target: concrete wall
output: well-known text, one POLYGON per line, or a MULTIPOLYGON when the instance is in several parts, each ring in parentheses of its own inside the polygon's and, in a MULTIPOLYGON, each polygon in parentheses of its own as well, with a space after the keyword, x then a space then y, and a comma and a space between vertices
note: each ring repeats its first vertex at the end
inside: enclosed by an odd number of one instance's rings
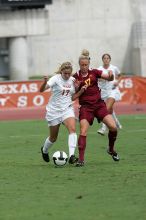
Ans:
MULTIPOLYGON (((48 37, 49 31, 49 14, 47 9, 15 10, 5 9, 0 9, 0 60, 1 68, 4 72, 0 71, 0 76, 5 76, 9 75, 9 79, 26 80, 32 74, 36 75, 37 74, 36 70, 32 71, 34 68, 37 69, 37 66, 31 62, 32 58, 30 55, 32 50, 31 49, 31 45, 28 44, 28 40, 29 36, 42 36, 47 35, 48 37), (7 69, 3 58, 1 55, 2 48, 1 43, 4 42, 8 42, 6 50, 8 50, 8 58, 9 60, 8 65, 7 69), (8 71, 9 73, 5 72, 8 71)), ((40 40, 36 50, 39 54, 39 60, 41 60, 41 54, 39 52, 40 40)), ((39 62, 39 70, 42 69, 43 63, 39 62)), ((33 58, 33 60, 36 60, 36 53, 33 58)), ((32 41, 36 42, 36 38, 32 41)), ((33 43, 33 48, 35 45, 33 43)))
MULTIPOLYGON (((53 0, 53 4, 48 6, 45 13, 47 20, 45 29, 49 29, 49 34, 42 36, 27 36, 28 50, 28 66, 29 76, 35 75, 52 74, 62 62, 68 60, 72 62, 74 66, 74 70, 78 70, 78 58, 82 49, 89 49, 91 58, 91 67, 98 67, 101 63, 101 57, 103 53, 110 53, 112 57, 112 63, 116 65, 125 73, 134 73, 133 57, 138 56, 133 54, 133 25, 138 21, 146 17, 145 12, 146 0, 77 0, 53 0)), ((33 25, 33 29, 37 30, 41 29, 41 22, 38 22, 37 18, 30 21, 33 25)), ((16 26, 21 30, 19 17, 16 22, 16 26)), ((8 28, 11 23, 10 19, 9 21, 8 28)), ((1 27, 2 22, 0 22, 1 27)))
POLYGON ((48 10, 41 9, 35 10, 37 9, 27 10, 10 10, 6 9, 4 10, 0 10, 0 37, 14 37, 19 36, 17 37, 23 36, 49 34, 49 30, 48 21, 49 17, 48 10))
POLYGON ((135 1, 131 0, 86 0, 54 0, 52 5, 49 6, 50 20, 49 19, 50 31, 50 35, 44 38, 30 39, 32 46, 32 54, 36 63, 38 63, 34 66, 33 71, 38 73, 47 72, 51 74, 57 69, 58 64, 66 60, 73 61, 75 71, 78 67, 78 57, 82 49, 86 48, 90 50, 91 59, 91 66, 96 67, 101 64, 101 57, 103 53, 107 52, 111 54, 112 58, 112 63, 118 66, 122 72, 131 73, 132 71, 131 55, 132 41, 131 43, 132 26, 137 18, 135 11, 135 1), (38 49, 43 55, 44 60, 37 51, 38 49), (40 63, 43 63, 42 67, 40 63))
POLYGON ((135 16, 136 18, 132 28, 132 38, 133 42, 132 49, 132 72, 137 75, 138 74, 139 74, 146 77, 146 12, 146 1, 144 0, 139 0, 135 1, 135 16))

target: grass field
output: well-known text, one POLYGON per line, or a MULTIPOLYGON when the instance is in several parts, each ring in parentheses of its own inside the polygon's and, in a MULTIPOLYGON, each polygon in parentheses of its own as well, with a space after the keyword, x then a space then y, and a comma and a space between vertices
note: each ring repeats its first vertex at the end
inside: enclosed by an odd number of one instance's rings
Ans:
MULTIPOLYGON (((120 131, 116 146, 121 158, 120 162, 114 162, 106 152, 107 141, 107 137, 102 137, 96 134, 96 131, 99 126, 96 123, 90 128, 88 137, 86 155, 86 166, 78 168, 67 164, 64 168, 55 168, 52 161, 48 164, 42 161, 40 151, 40 147, 48 133, 46 121, 26 121, 0 122, 0 220, 78 220, 146 220, 146 125, 146 115, 138 115, 134 116, 130 115, 128 116, 119 116, 124 129, 120 131)), ((68 153, 67 144, 67 132, 62 125, 57 142, 50 152, 50 156, 57 150, 63 150, 68 153)))

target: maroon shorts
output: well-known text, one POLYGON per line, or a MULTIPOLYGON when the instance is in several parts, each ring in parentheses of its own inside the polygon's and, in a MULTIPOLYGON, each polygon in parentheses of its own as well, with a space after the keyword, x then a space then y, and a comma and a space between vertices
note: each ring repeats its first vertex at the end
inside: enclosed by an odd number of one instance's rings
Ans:
POLYGON ((86 106, 81 106, 79 112, 79 120, 81 121, 82 119, 86 119, 89 123, 91 125, 93 124, 94 118, 94 117, 97 118, 98 122, 102 121, 104 117, 108 115, 109 113, 106 106, 105 102, 103 100, 99 100, 98 103, 94 104, 96 105, 86 106))

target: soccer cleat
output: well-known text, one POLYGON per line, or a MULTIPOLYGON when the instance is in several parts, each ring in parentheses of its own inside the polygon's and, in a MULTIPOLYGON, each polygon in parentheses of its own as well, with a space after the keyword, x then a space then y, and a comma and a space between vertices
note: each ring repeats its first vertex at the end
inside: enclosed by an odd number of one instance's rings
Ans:
POLYGON ((80 161, 80 160, 76 163, 76 167, 80 167, 84 166, 84 161, 80 161))
POLYGON ((120 159, 118 155, 115 151, 111 152, 108 150, 107 149, 107 153, 112 156, 112 157, 114 161, 119 161, 120 159))
POLYGON ((68 162, 69 164, 73 164, 77 162, 78 160, 78 159, 75 155, 71 155, 68 162))
POLYGON ((103 136, 105 135, 106 131, 105 129, 101 128, 98 130, 97 129, 97 133, 103 136))
POLYGON ((41 147, 41 149, 42 157, 45 162, 49 162, 50 161, 49 154, 48 153, 44 153, 43 151, 43 147, 41 147))

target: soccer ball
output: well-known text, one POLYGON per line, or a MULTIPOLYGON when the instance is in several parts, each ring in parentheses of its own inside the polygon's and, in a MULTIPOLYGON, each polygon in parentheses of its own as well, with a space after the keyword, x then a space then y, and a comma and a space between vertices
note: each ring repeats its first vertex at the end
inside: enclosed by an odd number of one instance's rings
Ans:
POLYGON ((53 154, 53 158, 52 156, 54 164, 58 166, 64 166, 67 162, 68 158, 67 154, 63 151, 57 151, 53 154))

